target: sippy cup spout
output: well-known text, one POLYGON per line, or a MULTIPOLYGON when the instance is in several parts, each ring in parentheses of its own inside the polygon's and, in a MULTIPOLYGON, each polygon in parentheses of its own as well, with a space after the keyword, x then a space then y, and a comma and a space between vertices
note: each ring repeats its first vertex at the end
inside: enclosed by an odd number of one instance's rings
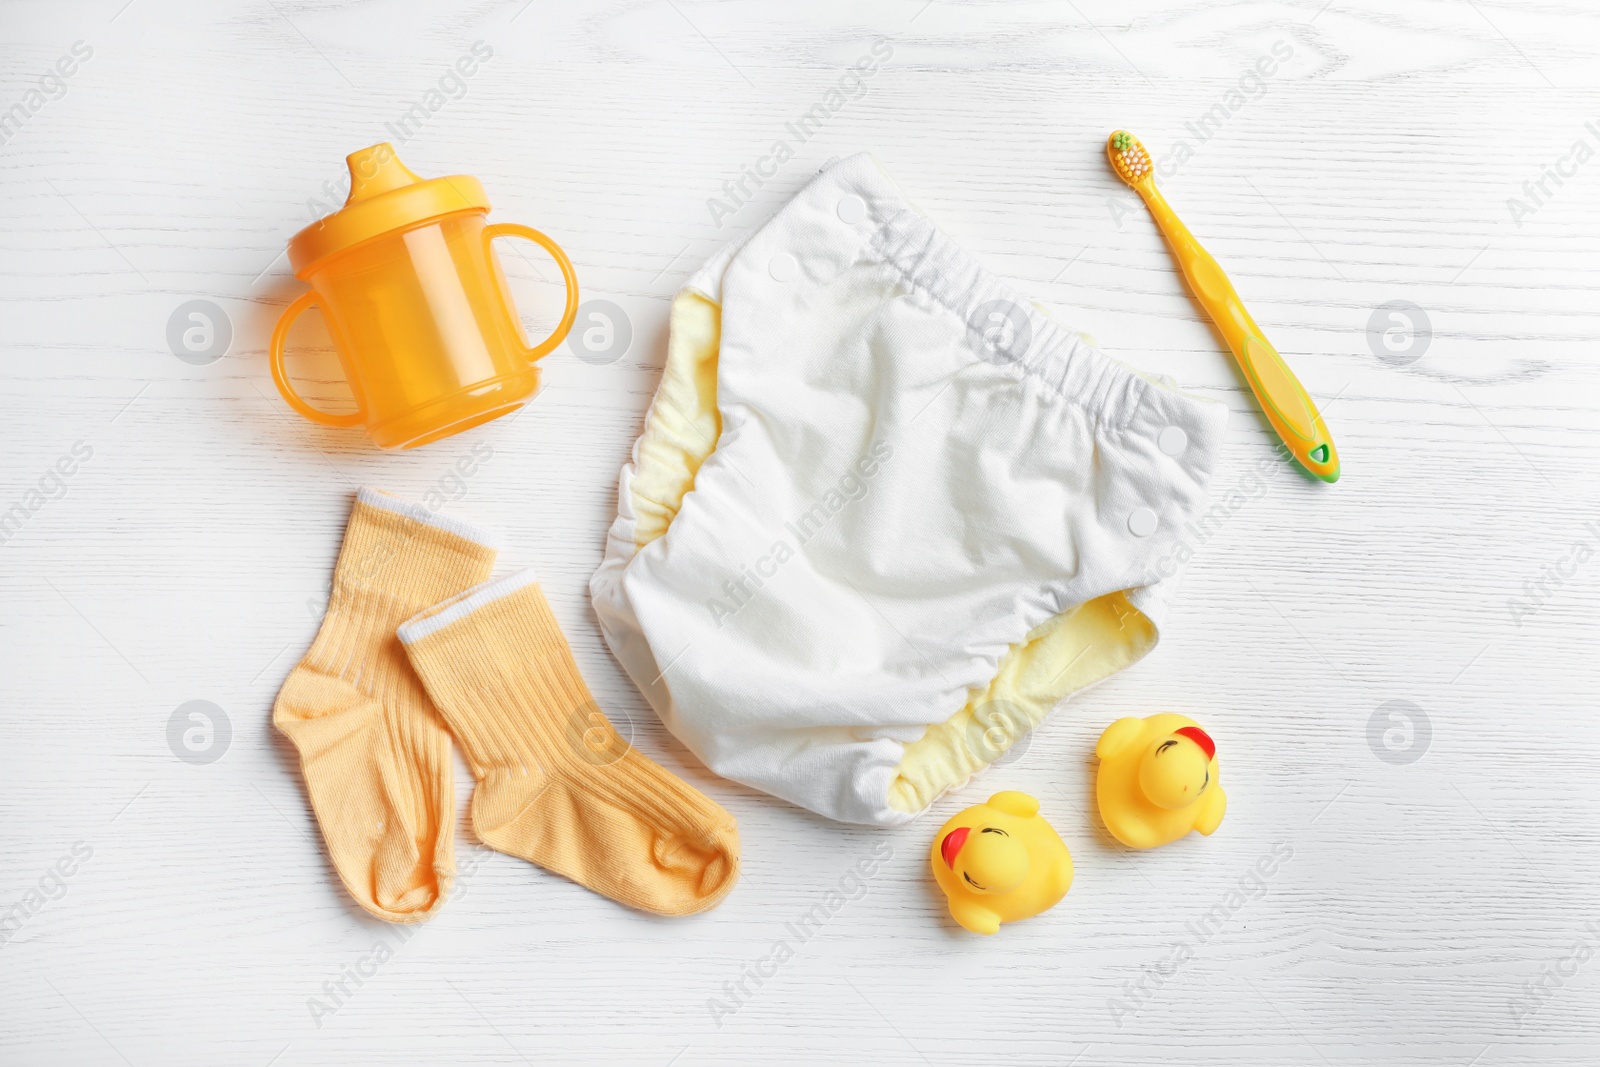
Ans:
POLYGON ((491 206, 480 182, 469 176, 460 174, 426 180, 409 169, 400 159, 393 145, 385 141, 347 155, 346 160, 352 184, 343 207, 302 229, 289 242, 289 259, 297 277, 307 280, 324 262, 376 238, 421 226, 451 214, 466 212, 487 214, 491 206))
POLYGON ((346 159, 351 178, 351 189, 346 201, 346 206, 398 188, 423 182, 420 176, 409 170, 399 158, 391 143, 385 142, 349 154, 346 159))

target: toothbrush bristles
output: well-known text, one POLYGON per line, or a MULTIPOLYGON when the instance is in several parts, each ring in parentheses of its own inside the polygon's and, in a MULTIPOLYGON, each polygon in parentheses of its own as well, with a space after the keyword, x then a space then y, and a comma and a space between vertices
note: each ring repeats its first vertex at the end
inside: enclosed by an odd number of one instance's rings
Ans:
POLYGON ((1151 174, 1152 164, 1149 154, 1142 144, 1130 132, 1118 130, 1112 135, 1108 143, 1108 154, 1115 170, 1126 183, 1133 184, 1142 181, 1151 174))

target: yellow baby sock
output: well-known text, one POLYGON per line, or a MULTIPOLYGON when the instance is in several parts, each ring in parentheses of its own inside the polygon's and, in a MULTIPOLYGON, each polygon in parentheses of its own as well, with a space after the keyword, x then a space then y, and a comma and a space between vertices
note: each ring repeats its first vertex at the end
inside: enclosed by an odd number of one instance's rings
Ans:
POLYGON ((624 904, 662 915, 686 915, 713 907, 734 887, 739 869, 736 821, 719 805, 634 750, 616 732, 591 697, 532 571, 525 571, 469 591, 424 611, 399 629, 411 661, 465 753, 478 783, 471 806, 474 830, 491 847, 532 862, 624 904))
POLYGON ((454 803, 449 736, 395 636, 395 628, 417 610, 486 579, 497 553, 478 529, 370 489, 362 489, 352 511, 337 564, 327 613, 308 653, 287 679, 274 705, 274 723, 298 748, 310 798, 335 868, 357 903, 376 916, 396 923, 426 919, 444 901, 454 875, 453 842, 454 803))

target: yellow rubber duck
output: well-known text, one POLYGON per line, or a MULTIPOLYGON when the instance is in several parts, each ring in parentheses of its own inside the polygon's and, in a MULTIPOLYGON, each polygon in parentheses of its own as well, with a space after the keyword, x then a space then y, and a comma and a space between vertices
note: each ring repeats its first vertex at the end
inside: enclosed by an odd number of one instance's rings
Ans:
POLYGON ((995 933, 1000 925, 1034 916, 1058 904, 1070 887, 1074 870, 1070 853, 1059 836, 1039 813, 1039 801, 1022 792, 1006 791, 994 794, 986 803, 969 807, 945 823, 935 838, 929 855, 935 879, 947 897, 951 915, 966 930, 987 935, 995 933))
POLYGON ((1095 748, 1100 761, 1096 790, 1098 807, 1107 828, 1118 841, 1135 848, 1152 848, 1182 838, 1192 830, 1208 836, 1221 824, 1226 808, 1226 795, 1219 782, 1219 767, 1212 738, 1194 721, 1178 714, 1164 713, 1142 718, 1121 718, 1106 728, 1095 748))

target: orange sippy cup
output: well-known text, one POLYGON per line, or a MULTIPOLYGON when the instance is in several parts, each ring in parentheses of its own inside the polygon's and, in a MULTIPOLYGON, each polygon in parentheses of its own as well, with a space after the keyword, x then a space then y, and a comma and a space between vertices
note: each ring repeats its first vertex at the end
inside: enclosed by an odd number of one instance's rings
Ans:
POLYGON ((387 142, 348 155, 352 186, 344 207, 295 234, 288 246, 294 276, 313 286, 284 310, 270 341, 273 380, 291 408, 314 423, 343 427, 361 426, 382 449, 413 448, 458 433, 520 408, 535 392, 540 378, 533 363, 561 343, 575 320, 578 284, 569 258, 548 236, 528 227, 509 223, 485 224, 490 205, 480 182, 464 174, 424 180, 409 170, 387 142), (566 308, 556 329, 537 346, 527 346, 506 281, 490 243, 497 236, 522 236, 543 246, 559 265, 566 285, 566 308), (316 410, 295 393, 284 371, 284 344, 292 321, 313 304, 319 304, 359 408, 340 416, 316 410))

